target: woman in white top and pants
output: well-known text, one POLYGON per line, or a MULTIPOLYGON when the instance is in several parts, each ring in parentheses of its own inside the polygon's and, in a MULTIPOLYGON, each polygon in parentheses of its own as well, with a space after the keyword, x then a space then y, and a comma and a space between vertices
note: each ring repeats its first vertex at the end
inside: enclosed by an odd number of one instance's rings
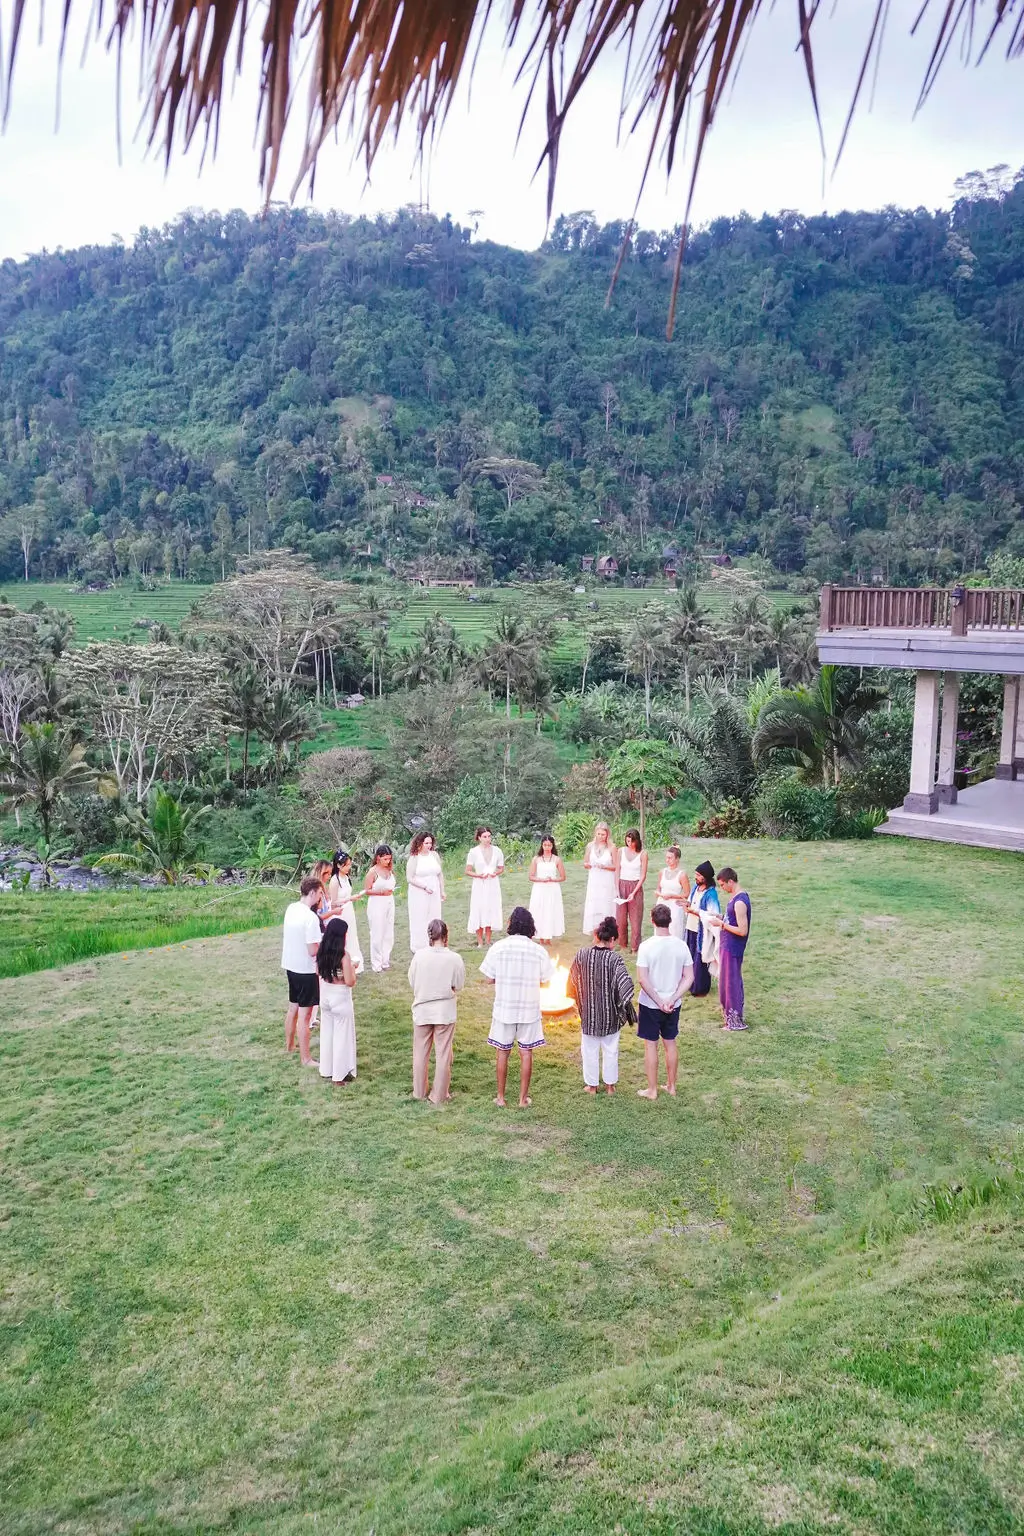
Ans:
POLYGON ((616 909, 620 944, 623 949, 630 948, 630 928, 632 931, 632 948, 635 953, 640 947, 644 897, 643 889, 648 867, 648 855, 643 849, 641 835, 637 829, 630 829, 625 835, 624 846, 620 853, 618 873, 618 897, 616 909))
POLYGON ((394 940, 396 879, 393 868, 393 851, 387 844, 380 844, 375 851, 374 860, 365 878, 365 889, 367 900, 367 916, 370 935, 370 951, 371 967, 374 973, 389 970, 394 940))
POLYGON ((669 907, 672 914, 671 935, 682 939, 689 925, 687 907, 690 885, 688 876, 681 864, 681 850, 676 844, 667 849, 665 866, 659 876, 655 899, 669 907))

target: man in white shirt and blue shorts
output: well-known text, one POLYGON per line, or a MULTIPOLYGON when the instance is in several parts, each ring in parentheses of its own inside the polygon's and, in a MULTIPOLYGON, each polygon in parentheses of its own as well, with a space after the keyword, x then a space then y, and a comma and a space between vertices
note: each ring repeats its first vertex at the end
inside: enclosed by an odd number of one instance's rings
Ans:
POLYGON ((323 883, 314 877, 305 877, 300 884, 300 899, 288 906, 284 917, 281 967, 287 974, 289 1001, 285 1024, 286 1052, 294 1051, 297 1036, 302 1066, 315 1066, 310 1051, 310 1021, 313 1010, 319 1002, 319 980, 316 967, 316 956, 321 938, 320 921, 314 910, 323 898, 323 883))
POLYGON ((494 944, 480 967, 481 974, 496 987, 488 1043, 496 1048, 497 1106, 506 1107, 505 1094, 509 1059, 513 1045, 519 1046, 521 1069, 519 1108, 529 1107, 532 1102, 528 1092, 532 1073, 533 1050, 545 1044, 541 1007, 541 984, 554 976, 555 964, 545 949, 534 941, 535 921, 528 909, 520 906, 511 911, 507 931, 508 937, 494 944))
POLYGON ((667 1075, 666 1092, 675 1097, 678 1068, 678 1036, 681 998, 689 989, 693 979, 693 962, 688 946, 684 940, 671 934, 672 912, 666 904, 657 904, 650 913, 654 934, 641 944, 637 953, 637 973, 641 988, 639 1000, 637 1034, 644 1042, 647 1087, 637 1091, 641 1097, 651 1100, 657 1099, 658 1083, 659 1040, 664 1042, 667 1075))

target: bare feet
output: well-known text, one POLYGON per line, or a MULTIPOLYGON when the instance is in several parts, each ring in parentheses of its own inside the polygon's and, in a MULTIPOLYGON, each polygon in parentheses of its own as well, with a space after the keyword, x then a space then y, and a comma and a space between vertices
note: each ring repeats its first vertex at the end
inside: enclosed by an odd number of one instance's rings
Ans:
POLYGON ((644 1099, 651 1100, 655 1100, 657 1096, 657 1091, 655 1088, 654 1090, 645 1088, 645 1089, 638 1090, 638 1096, 644 1099))
POLYGON ((532 1098, 528 1096, 525 1098, 520 1098, 518 1105, 519 1109, 527 1108, 532 1106, 532 1098))
POLYGON ((673 1085, 666 1084, 662 1085, 663 1091, 672 1096, 676 1096, 676 1087, 673 1085))
POLYGON ((615 1084, 606 1084, 605 1087, 606 1094, 610 1095, 614 1095, 615 1091, 615 1084))
POLYGON ((585 1092, 592 1095, 596 1095, 598 1090, 596 1086, 585 1085, 585 1092))
POLYGON ((314 1068, 319 1069, 319 1063, 311 1058, 300 1062, 302 1066, 308 1068, 314 1068))
POLYGON ((503 1096, 497 1096, 494 1101, 495 1105, 498 1107, 503 1108, 507 1107, 506 1101, 503 1096))

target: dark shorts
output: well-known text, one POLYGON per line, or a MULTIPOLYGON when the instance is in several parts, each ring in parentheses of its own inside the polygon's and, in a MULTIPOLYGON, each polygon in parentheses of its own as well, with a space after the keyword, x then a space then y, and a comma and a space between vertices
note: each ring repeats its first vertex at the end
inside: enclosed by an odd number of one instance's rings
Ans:
POLYGON ((296 1005, 300 1008, 313 1008, 319 1003, 319 976, 315 973, 296 973, 289 970, 285 972, 288 980, 288 994, 290 1004, 296 1005))
POLYGON ((641 1004, 638 1009, 638 1019, 637 1034, 640 1039, 656 1042, 660 1039, 673 1040, 677 1038, 679 1031, 680 1007, 676 1007, 671 1013, 665 1013, 658 1009, 641 1004))

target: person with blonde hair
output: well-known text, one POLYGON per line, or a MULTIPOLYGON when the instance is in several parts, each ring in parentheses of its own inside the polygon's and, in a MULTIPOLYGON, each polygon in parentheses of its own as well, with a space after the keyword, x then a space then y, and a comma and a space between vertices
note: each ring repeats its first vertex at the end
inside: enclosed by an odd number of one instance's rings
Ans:
POLYGON ((618 894, 618 851, 612 839, 609 824, 602 820, 596 825, 592 840, 587 844, 584 855, 584 867, 588 872, 583 919, 583 931, 589 938, 605 917, 616 918, 617 928, 618 894))

